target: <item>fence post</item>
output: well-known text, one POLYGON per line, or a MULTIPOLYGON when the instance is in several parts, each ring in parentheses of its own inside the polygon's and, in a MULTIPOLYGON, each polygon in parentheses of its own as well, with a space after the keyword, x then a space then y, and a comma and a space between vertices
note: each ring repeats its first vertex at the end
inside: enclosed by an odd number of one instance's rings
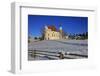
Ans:
POLYGON ((59 52, 59 57, 60 59, 64 59, 65 52, 64 51, 60 51, 62 52, 59 52))
POLYGON ((34 57, 35 59, 36 55, 36 50, 33 50, 32 53, 32 57, 34 57))

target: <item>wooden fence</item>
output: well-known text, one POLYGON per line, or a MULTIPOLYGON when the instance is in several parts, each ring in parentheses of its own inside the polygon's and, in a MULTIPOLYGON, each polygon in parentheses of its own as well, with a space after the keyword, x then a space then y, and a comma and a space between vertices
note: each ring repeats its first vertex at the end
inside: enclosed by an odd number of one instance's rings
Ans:
POLYGON ((87 58, 89 56, 85 55, 84 55, 72 53, 62 51, 58 52, 45 51, 39 50, 28 50, 28 54, 35 58, 35 57, 40 56, 38 57, 43 57, 43 56, 49 59, 74 59, 83 58, 87 58))

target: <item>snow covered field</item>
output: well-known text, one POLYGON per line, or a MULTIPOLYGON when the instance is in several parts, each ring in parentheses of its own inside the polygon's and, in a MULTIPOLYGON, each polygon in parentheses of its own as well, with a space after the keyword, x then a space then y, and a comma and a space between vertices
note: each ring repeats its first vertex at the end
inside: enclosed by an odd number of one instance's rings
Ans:
MULTIPOLYGON (((74 54, 72 53, 76 54, 88 56, 88 40, 42 40, 44 41, 40 41, 29 43, 28 46, 28 52, 30 52, 30 50, 35 50, 44 51, 57 52, 61 52, 62 51, 66 53, 70 53, 74 54)), ((36 56, 35 58, 30 55, 30 53, 28 53, 28 60, 48 60, 48 57, 44 55, 42 56, 36 56)), ((75 56, 73 57, 80 58, 85 58, 83 57, 75 56)))

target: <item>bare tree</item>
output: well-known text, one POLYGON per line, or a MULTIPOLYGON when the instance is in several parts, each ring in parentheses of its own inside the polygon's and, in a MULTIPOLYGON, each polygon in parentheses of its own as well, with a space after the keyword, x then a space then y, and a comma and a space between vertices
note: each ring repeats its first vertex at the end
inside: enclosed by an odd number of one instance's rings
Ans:
POLYGON ((41 33, 40 31, 41 35, 40 40, 44 40, 45 34, 45 28, 43 28, 45 27, 41 28, 41 33))

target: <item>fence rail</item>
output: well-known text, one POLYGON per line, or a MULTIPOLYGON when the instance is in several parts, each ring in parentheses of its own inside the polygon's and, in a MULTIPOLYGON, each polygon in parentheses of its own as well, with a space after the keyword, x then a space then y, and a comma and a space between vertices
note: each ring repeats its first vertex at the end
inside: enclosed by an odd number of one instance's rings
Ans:
POLYGON ((79 54, 66 52, 62 51, 58 52, 44 51, 40 50, 28 50, 28 54, 35 58, 35 57, 39 56, 37 57, 43 57, 43 56, 49 59, 72 59, 83 58, 87 58, 88 56, 87 55, 83 55, 79 54))

